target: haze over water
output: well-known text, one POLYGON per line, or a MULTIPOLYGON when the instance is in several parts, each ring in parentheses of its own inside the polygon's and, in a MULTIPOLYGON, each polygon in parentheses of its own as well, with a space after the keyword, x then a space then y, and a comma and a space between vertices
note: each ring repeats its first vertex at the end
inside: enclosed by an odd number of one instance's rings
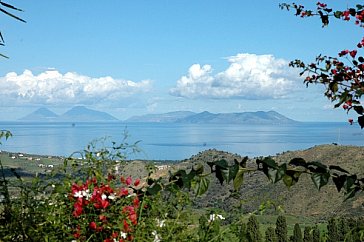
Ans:
POLYGON ((316 145, 336 143, 346 145, 363 145, 364 132, 356 125, 351 126, 346 123, 302 123, 286 125, 249 125, 243 124, 239 125, 193 124, 127 123, 118 122, 114 123, 76 123, 73 127, 72 123, 44 123, 0 122, 2 129, 10 130, 14 136, 3 143, 0 149, 8 151, 35 154, 69 156, 74 152, 82 150, 92 141, 96 139, 107 137, 106 145, 113 141, 118 144, 122 142, 125 129, 129 136, 126 141, 131 144, 139 140, 138 146, 143 152, 127 156, 131 159, 178 160, 185 159, 201 151, 213 148, 251 157, 271 155, 290 150, 306 149, 316 145))

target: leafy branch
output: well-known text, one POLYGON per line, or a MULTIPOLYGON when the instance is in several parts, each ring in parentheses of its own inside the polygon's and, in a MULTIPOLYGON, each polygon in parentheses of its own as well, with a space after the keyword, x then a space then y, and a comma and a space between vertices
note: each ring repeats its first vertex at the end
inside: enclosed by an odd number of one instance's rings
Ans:
MULTIPOLYGON (((335 102, 334 108, 341 107, 348 112, 353 109, 358 115, 357 121, 362 129, 364 128, 364 108, 360 101, 364 91, 364 57, 358 55, 358 51, 364 46, 364 37, 357 45, 355 49, 350 50, 346 49, 338 52, 338 57, 327 56, 319 54, 314 62, 307 64, 298 59, 290 62, 290 66, 301 69, 300 76, 305 75, 304 83, 308 84, 323 84, 326 89, 325 95, 330 101, 335 102)), ((364 29, 364 5, 357 4, 355 8, 350 8, 340 11, 335 11, 324 3, 317 2, 315 10, 308 10, 302 5, 281 3, 279 8, 288 10, 295 9, 295 15, 304 18, 318 16, 321 20, 323 28, 329 24, 329 19, 333 17, 345 21, 349 21, 354 20, 355 25, 364 29)), ((353 124, 353 119, 349 118, 349 123, 353 124)))
MULTIPOLYGON (((12 11, 23 12, 23 10, 15 7, 16 6, 11 5, 0 0, 0 12, 1 12, 8 16, 24 23, 26 23, 27 22, 23 19, 12 13, 10 12, 12 11)), ((1 32, 0 30, 0 45, 3 46, 5 45, 5 41, 1 32)), ((0 53, 0 57, 1 56, 5 58, 10 58, 6 56, 0 53)))

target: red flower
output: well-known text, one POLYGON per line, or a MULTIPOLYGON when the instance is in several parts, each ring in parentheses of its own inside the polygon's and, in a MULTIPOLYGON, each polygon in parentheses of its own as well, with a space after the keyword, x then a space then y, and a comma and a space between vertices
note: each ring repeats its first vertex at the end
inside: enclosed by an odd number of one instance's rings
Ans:
POLYGON ((135 180, 134 185, 134 186, 138 186, 140 183, 140 179, 139 178, 135 180))
POLYGON ((349 52, 349 50, 342 50, 338 55, 341 57, 347 55, 349 52))
POLYGON ((103 222, 106 222, 107 221, 107 217, 106 216, 101 214, 100 216, 99 214, 99 220, 103 222))
POLYGON ((357 53, 357 50, 354 50, 350 51, 350 55, 352 58, 356 58, 355 57, 357 53))
POLYGON ((97 229, 97 224, 93 221, 94 222, 90 222, 89 227, 90 229, 95 230, 97 229))
POLYGON ((82 208, 82 199, 78 199, 74 204, 74 209, 73 213, 72 213, 74 217, 79 217, 82 213, 83 209, 82 208))
POLYGON ((121 188, 119 194, 121 196, 125 196, 129 195, 129 193, 127 189, 125 188, 121 188))
POLYGON ((349 21, 350 19, 350 12, 351 11, 348 10, 344 11, 342 15, 344 20, 349 21))
POLYGON ((129 219, 132 223, 134 225, 138 224, 137 223, 137 216, 135 210, 133 206, 125 206, 122 211, 123 213, 127 214, 129 219))
POLYGON ((133 202, 134 208, 138 208, 140 203, 139 199, 137 198, 139 197, 135 197, 133 200, 133 202))
POLYGON ((102 199, 101 196, 95 200, 94 207, 97 209, 104 209, 108 207, 110 203, 106 200, 108 199, 102 199))

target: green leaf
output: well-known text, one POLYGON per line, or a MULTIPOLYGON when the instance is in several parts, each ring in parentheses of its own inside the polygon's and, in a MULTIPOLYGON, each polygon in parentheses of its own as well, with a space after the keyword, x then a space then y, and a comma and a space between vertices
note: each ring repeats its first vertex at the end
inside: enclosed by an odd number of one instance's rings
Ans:
POLYGON ((351 190, 357 179, 357 176, 356 175, 352 175, 347 177, 345 182, 344 185, 344 189, 347 191, 351 190))
POLYGON ((17 8, 12 5, 8 4, 9 3, 1 2, 0 0, 0 4, 8 8, 19 11, 24 11, 22 10, 17 8))
POLYGON ((196 174, 202 174, 204 170, 204 168, 202 164, 200 163, 198 164, 193 166, 192 169, 193 170, 194 170, 196 174))
POLYGON ((336 82, 331 82, 329 85, 329 89, 334 93, 336 93, 338 90, 338 83, 336 82))
POLYGON ((335 170, 345 173, 349 173, 349 172, 339 166, 331 165, 329 167, 330 170, 335 170))
POLYGON ((9 12, 1 8, 0 7, 0 11, 7 15, 20 21, 26 23, 26 21, 9 12))
POLYGON ((355 196, 356 192, 360 191, 360 188, 356 187, 352 189, 347 192, 344 200, 345 201, 355 196))
POLYGON ((307 168, 311 171, 317 173, 326 173, 327 171, 327 166, 319 162, 310 162, 308 163, 307 164, 307 168))
POLYGON ((240 167, 238 163, 235 163, 233 166, 229 167, 229 172, 228 181, 227 181, 228 183, 235 178, 238 172, 240 167))
POLYGON ((341 18, 341 17, 343 13, 344 12, 339 11, 335 11, 334 14, 335 17, 337 18, 341 18))
POLYGON ((297 166, 301 166, 307 168, 307 164, 305 160, 302 158, 293 158, 289 163, 289 165, 297 166))
POLYGON ((4 58, 9 59, 9 57, 4 55, 0 53, 0 56, 4 58))
POLYGON ((364 116, 359 116, 358 118, 358 122, 362 130, 364 127, 364 116))
POLYGON ((153 186, 147 188, 147 193, 151 195, 156 195, 160 190, 161 192, 162 188, 160 184, 155 183, 153 186))
POLYGON ((340 192, 344 185, 346 181, 347 177, 347 175, 341 175, 339 176, 335 176, 332 178, 334 183, 336 187, 338 192, 340 192))
POLYGON ((215 169, 216 177, 219 181, 222 186, 223 182, 228 180, 228 173, 229 171, 225 168, 218 166, 216 166, 216 171, 215 169))
POLYGON ((303 172, 291 170, 287 170, 286 173, 283 178, 283 181, 286 186, 290 188, 292 186, 298 182, 299 178, 302 173, 303 172))
POLYGON ((362 115, 364 111, 364 108, 361 106, 355 106, 353 107, 356 112, 360 115, 362 115))
POLYGON ((200 196, 204 194, 208 189, 210 181, 210 180, 205 177, 199 177, 199 178, 196 184, 196 196, 200 196))
POLYGON ((240 188, 244 181, 244 175, 246 171, 247 173, 247 169, 245 168, 240 167, 233 181, 233 186, 235 191, 236 191, 240 188))
POLYGON ((223 159, 221 160, 219 160, 214 162, 215 166, 222 168, 227 169, 228 165, 227 161, 223 159))
POLYGON ((311 176, 311 178, 314 184, 318 190, 319 190, 328 183, 330 177, 330 173, 313 173, 311 176))

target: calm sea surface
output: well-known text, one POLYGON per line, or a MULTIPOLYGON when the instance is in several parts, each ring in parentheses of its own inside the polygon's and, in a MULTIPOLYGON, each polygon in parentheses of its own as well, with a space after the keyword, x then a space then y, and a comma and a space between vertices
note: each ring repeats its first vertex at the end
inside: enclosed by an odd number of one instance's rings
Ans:
POLYGON ((204 150, 214 148, 252 157, 269 155, 273 155, 284 151, 304 149, 317 145, 334 143, 360 146, 364 145, 364 131, 356 125, 351 126, 345 123, 303 123, 288 125, 247 125, 185 124, 133 123, 76 123, 73 127, 72 123, 44 123, 0 122, 0 129, 10 130, 13 134, 12 138, 2 144, 0 149, 15 152, 21 152, 35 154, 69 156, 74 152, 82 150, 93 140, 107 137, 108 141, 122 142, 124 137, 124 130, 128 132, 129 136, 126 141, 130 144, 140 140, 138 146, 143 152, 128 156, 130 158, 165 160, 178 160, 187 158, 204 150))

